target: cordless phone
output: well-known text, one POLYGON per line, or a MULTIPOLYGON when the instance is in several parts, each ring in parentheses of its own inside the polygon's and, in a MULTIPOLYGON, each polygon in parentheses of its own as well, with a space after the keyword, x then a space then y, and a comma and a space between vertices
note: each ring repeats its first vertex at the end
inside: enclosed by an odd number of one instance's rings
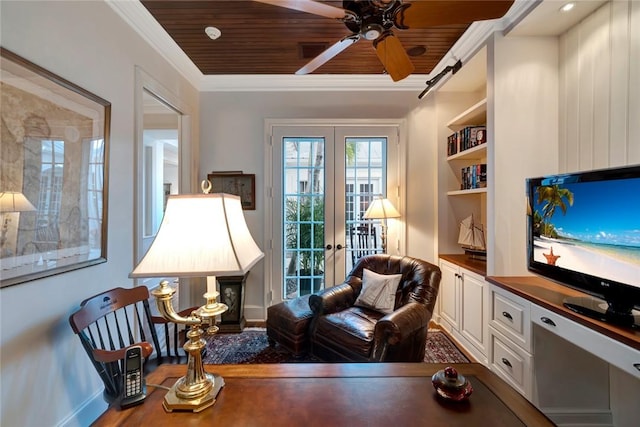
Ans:
POLYGON ((124 363, 123 387, 121 403, 121 407, 127 407, 142 403, 146 396, 146 386, 142 371, 142 350, 141 346, 133 346, 128 348, 125 354, 124 363))

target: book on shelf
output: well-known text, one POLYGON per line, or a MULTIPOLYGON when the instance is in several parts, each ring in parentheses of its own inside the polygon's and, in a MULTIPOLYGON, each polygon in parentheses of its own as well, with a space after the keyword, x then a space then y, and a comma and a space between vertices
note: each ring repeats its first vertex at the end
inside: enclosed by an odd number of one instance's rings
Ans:
POLYGON ((450 156, 487 142, 486 133, 486 126, 468 126, 452 134, 447 139, 447 154, 450 156))
POLYGON ((458 133, 456 132, 449 136, 448 135, 447 144, 447 155, 450 156, 457 154, 458 150, 458 133))
POLYGON ((475 189, 480 188, 486 188, 486 184, 487 174, 486 164, 476 164, 461 168, 461 190, 475 189))

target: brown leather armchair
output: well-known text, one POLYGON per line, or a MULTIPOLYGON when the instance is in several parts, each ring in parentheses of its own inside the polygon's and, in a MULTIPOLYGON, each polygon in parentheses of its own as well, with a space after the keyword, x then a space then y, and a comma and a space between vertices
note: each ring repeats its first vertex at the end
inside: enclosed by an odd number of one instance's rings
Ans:
POLYGON ((440 267, 419 259, 382 254, 361 257, 343 284, 330 288, 310 296, 309 304, 314 314, 310 328, 310 343, 312 353, 318 358, 328 361, 380 362, 392 361, 399 362, 421 362, 424 358, 428 325, 432 315, 438 292, 441 276, 440 267), (383 275, 402 274, 396 293, 394 309, 391 313, 385 314, 372 309, 354 305, 362 289, 364 268, 383 275))

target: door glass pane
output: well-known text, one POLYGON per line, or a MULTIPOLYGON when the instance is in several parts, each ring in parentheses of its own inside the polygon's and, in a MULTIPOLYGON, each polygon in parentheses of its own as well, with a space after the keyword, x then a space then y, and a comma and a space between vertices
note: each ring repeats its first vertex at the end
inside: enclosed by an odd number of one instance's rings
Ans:
POLYGON ((283 141, 284 145, 283 156, 283 204, 283 245, 284 249, 283 266, 284 287, 283 294, 287 299, 316 292, 324 287, 324 254, 325 228, 324 224, 325 172, 325 142, 323 138, 286 137, 283 141))
POLYGON ((363 255, 382 252, 381 235, 381 220, 367 220, 363 218, 365 212, 374 197, 379 196, 386 197, 387 179, 387 137, 382 137, 346 137, 345 158, 345 224, 347 248, 346 265, 346 272, 350 271, 357 260, 363 255))

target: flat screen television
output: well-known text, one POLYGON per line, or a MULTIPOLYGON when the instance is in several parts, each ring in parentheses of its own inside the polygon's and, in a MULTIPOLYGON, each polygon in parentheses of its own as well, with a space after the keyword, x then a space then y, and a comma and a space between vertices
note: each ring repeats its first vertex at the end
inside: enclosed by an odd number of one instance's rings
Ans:
POLYGON ((638 328, 640 324, 640 230, 640 165, 628 167, 562 174, 527 179, 528 215, 527 237, 528 269, 532 272, 589 295, 588 296, 568 299, 563 303, 569 309, 600 320, 624 326, 638 328))

